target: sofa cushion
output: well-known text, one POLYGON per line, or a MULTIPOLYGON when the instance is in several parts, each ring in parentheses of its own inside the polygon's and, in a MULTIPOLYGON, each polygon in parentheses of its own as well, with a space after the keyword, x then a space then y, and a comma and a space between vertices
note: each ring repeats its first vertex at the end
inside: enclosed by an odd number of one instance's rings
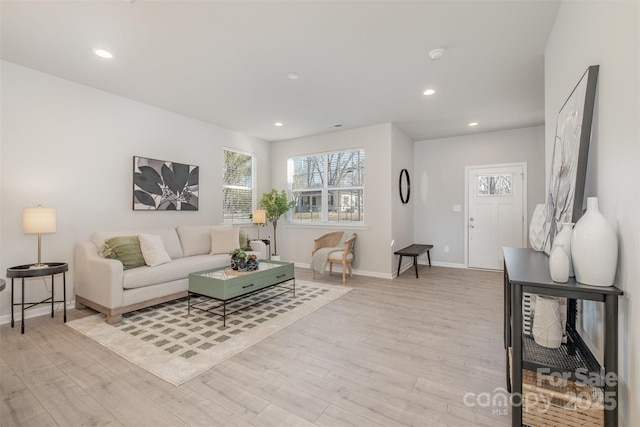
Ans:
POLYGON ((175 228, 158 228, 160 229, 155 229, 131 231, 100 231, 91 233, 90 239, 100 251, 101 246, 104 245, 105 240, 112 237, 128 235, 137 235, 141 233, 159 235, 163 242, 164 248, 172 259, 181 258, 184 256, 180 240, 179 239, 175 228))
POLYGON ((102 250, 102 253, 105 258, 116 259, 122 262, 124 271, 136 267, 145 266, 145 261, 140 246, 138 236, 118 236, 107 239, 102 250))
POLYGON ((181 244, 183 252, 185 257, 208 254, 211 252, 210 226, 187 226, 181 225, 176 228, 181 244))
POLYGON ((123 281, 123 288, 130 289, 153 285, 172 281, 187 278, 190 273, 230 265, 230 255, 207 255, 209 254, 186 257, 167 264, 160 265, 153 267, 145 266, 125 271, 123 281))
POLYGON ((210 234, 211 238, 211 254, 229 254, 240 247, 239 238, 239 229, 235 228, 217 228, 211 230, 210 234))
POLYGON ((240 249, 245 250, 243 251, 248 251, 252 250, 248 233, 245 229, 239 229, 239 239, 240 249))
POLYGON ((155 266, 167 263, 172 261, 170 255, 165 251, 164 245, 160 236, 152 234, 139 234, 138 237, 140 244, 140 246, 146 265, 151 266, 155 266))
MULTIPOLYGON (((131 289, 144 287, 187 278, 190 273, 221 267, 230 266, 230 255, 211 255, 210 254, 187 257, 154 267, 144 266, 124 271, 123 284, 124 289, 131 289)), ((260 252, 246 252, 250 255, 254 254, 258 256, 260 252)))

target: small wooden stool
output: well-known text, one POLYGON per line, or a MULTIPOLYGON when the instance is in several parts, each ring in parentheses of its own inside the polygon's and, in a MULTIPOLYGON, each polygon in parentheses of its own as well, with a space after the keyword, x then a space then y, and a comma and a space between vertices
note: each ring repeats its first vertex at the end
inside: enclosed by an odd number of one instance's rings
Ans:
POLYGON ((393 253, 400 256, 399 257, 397 276, 399 276, 400 272, 401 264, 403 256, 409 256, 413 257, 413 264, 415 269, 416 279, 418 277, 417 257, 421 255, 425 252, 427 253, 429 263, 429 267, 431 267, 430 253, 429 252, 433 247, 433 245, 413 244, 409 246, 395 252, 393 253))

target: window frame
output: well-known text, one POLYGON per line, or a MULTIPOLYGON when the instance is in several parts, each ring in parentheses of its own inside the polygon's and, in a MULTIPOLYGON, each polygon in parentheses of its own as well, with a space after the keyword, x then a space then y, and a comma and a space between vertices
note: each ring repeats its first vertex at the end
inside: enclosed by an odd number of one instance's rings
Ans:
POLYGON ((237 219, 233 218, 229 219, 225 219, 225 189, 247 189, 251 191, 251 206, 248 215, 251 215, 256 208, 257 204, 257 189, 256 185, 257 181, 257 159, 254 153, 244 151, 229 147, 223 147, 222 154, 223 159, 222 180, 222 209, 223 207, 222 216, 222 224, 246 224, 251 223, 251 217, 237 219), (232 185, 226 184, 225 179, 224 172, 227 168, 225 151, 251 157, 251 186, 250 188, 242 186, 232 185))
POLYGON ((320 192, 320 194, 311 194, 307 196, 310 199, 302 204, 312 207, 319 206, 311 200, 320 197, 321 201, 318 219, 303 220, 294 218, 295 212, 295 207, 288 212, 287 217, 288 222, 297 226, 334 226, 337 224, 348 227, 360 227, 365 225, 364 199, 365 195, 365 178, 363 177, 361 186, 348 186, 340 187, 330 186, 327 179, 330 166, 328 159, 330 155, 335 154, 344 153, 361 152, 362 158, 361 162, 362 174, 365 175, 366 165, 366 156, 364 147, 356 147, 352 148, 323 152, 309 153, 292 156, 287 159, 287 190, 290 198, 294 200, 294 193, 298 193, 311 192, 315 193, 320 192), (360 215, 361 219, 359 221, 345 220, 340 220, 340 216, 334 221, 329 221, 329 199, 335 197, 334 192, 342 192, 344 191, 360 191, 362 195, 361 198, 360 215), (301 158, 310 158, 313 157, 322 157, 322 170, 321 175, 323 178, 322 186, 317 188, 311 187, 307 189, 293 189, 294 161, 301 158))

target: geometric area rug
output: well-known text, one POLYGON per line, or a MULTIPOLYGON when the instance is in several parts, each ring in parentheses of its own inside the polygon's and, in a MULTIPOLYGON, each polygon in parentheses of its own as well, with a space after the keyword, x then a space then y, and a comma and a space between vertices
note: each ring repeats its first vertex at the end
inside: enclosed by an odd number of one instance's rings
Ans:
MULTIPOLYGON (((207 312, 191 309, 191 314, 187 316, 187 299, 183 298, 132 312, 123 315, 123 321, 112 325, 107 324, 102 313, 68 322, 68 326, 103 345, 122 357, 172 384, 178 386, 290 325, 349 292, 352 288, 296 280, 295 297, 289 292, 227 316, 225 328, 221 317, 207 312)), ((227 311, 250 304, 272 293, 283 292, 277 288, 272 289, 227 305, 227 311)))

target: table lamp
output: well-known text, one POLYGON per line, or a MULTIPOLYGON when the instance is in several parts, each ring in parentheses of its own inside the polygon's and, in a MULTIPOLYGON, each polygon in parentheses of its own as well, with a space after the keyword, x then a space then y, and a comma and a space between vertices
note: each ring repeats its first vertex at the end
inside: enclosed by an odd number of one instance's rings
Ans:
POLYGON ((52 233, 56 232, 56 211, 52 208, 43 208, 41 204, 34 208, 23 208, 23 232, 26 234, 38 234, 38 262, 32 267, 37 268, 42 268, 47 266, 41 263, 41 234, 46 233, 52 233))
POLYGON ((260 226, 266 223, 266 211, 264 210, 254 210, 252 215, 253 223, 257 224, 258 230, 258 239, 260 239, 260 233, 259 235, 260 226))

